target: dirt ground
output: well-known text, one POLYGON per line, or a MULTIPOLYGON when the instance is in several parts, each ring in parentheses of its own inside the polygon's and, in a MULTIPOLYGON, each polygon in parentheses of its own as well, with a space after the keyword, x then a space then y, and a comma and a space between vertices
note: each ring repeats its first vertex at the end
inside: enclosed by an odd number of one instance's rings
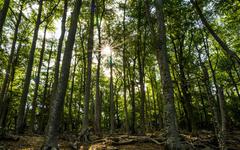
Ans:
MULTIPOLYGON (((160 139, 155 136, 149 135, 143 137, 139 136, 118 135, 112 136, 107 136, 107 135, 103 138, 97 140, 91 137, 93 142, 87 145, 80 142, 75 142, 77 141, 72 140, 71 135, 66 136, 61 136, 59 140, 59 148, 62 150, 69 150, 73 149, 86 150, 165 150, 164 142, 157 140, 151 140, 154 139, 160 139), (119 142, 123 139, 125 142, 120 143, 116 143, 115 141, 119 142), (149 140, 142 140, 147 137, 149 140), (117 140, 115 139, 120 138, 117 140)), ((29 135, 17 136, 13 135, 8 138, 2 139, 0 141, 0 150, 36 150, 40 149, 44 141, 44 137, 39 135, 29 135)), ((181 140, 186 144, 188 144, 188 149, 202 149, 206 150, 217 149, 217 142, 215 138, 211 132, 204 131, 194 136, 190 134, 186 133, 181 133, 181 140)), ((240 131, 230 132, 226 137, 226 144, 228 149, 235 150, 240 150, 240 131)))

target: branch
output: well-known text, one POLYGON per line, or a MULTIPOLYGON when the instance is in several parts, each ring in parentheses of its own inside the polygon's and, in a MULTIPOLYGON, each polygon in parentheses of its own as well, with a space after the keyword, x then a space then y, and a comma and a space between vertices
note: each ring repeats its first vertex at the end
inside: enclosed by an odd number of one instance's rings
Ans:
POLYGON ((58 2, 52 9, 48 15, 42 20, 40 24, 41 24, 47 20, 47 19, 53 15, 54 11, 58 6, 60 2, 60 0, 58 0, 58 2))

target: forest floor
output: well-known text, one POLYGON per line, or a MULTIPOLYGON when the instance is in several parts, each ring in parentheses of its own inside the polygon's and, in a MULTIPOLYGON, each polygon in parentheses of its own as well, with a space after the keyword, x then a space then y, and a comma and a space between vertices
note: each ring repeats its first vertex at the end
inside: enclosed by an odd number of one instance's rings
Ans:
MULTIPOLYGON (((91 141, 87 144, 82 144, 84 143, 76 141, 76 136, 64 134, 59 137, 59 148, 65 150, 77 149, 84 150, 165 150, 165 142, 164 135, 160 133, 154 132, 156 133, 149 133, 145 136, 141 136, 119 135, 121 134, 115 135, 105 135, 101 138, 94 136, 90 137, 91 141)), ((32 135, 27 135, 18 136, 14 135, 9 135, 5 138, 0 140, 0 150, 10 149, 11 150, 36 150, 40 149, 44 141, 44 136, 36 135, 32 135)), ((181 133, 181 142, 187 146, 182 149, 202 149, 206 150, 213 149, 217 149, 217 141, 215 137, 211 132, 205 131, 201 131, 195 136, 189 133, 181 133)), ((226 142, 228 149, 235 150, 240 150, 240 131, 230 132, 226 137, 226 142)))

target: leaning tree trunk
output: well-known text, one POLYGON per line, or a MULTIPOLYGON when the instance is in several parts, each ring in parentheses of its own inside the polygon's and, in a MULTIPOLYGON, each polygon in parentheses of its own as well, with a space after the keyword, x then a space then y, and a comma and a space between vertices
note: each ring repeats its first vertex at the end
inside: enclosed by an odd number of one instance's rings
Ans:
POLYGON ((3 26, 6 18, 10 3, 10 0, 4 0, 3 8, 0 10, 0 48, 1 46, 2 40, 2 36, 3 26))
POLYGON ((16 133, 18 134, 23 132, 24 130, 24 126, 25 108, 27 100, 27 96, 28 96, 30 82, 31 78, 32 68, 34 60, 34 55, 37 41, 38 37, 38 33, 41 22, 41 16, 42 12, 43 0, 40 0, 39 3, 39 5, 37 19, 35 26, 32 43, 31 48, 29 54, 28 64, 26 73, 25 78, 24 85, 21 98, 20 100, 20 104, 18 110, 17 124, 16 129, 16 133))
POLYGON ((240 67, 240 59, 236 53, 234 51, 230 50, 230 49, 226 43, 220 38, 212 28, 203 14, 202 11, 199 6, 197 2, 197 0, 190 0, 193 6, 195 7, 196 11, 198 14, 202 22, 207 29, 208 31, 214 38, 222 48, 225 52, 230 58, 231 60, 231 58, 235 59, 235 60, 238 64, 240 67))
POLYGON ((58 84, 54 99, 52 99, 52 106, 50 112, 48 123, 48 127, 46 135, 44 149, 56 149, 58 146, 57 142, 57 138, 61 115, 63 110, 64 100, 66 93, 68 82, 70 67, 72 55, 73 48, 75 40, 75 36, 77 28, 78 18, 79 18, 80 10, 82 4, 82 0, 76 0, 75 3, 73 12, 71 16, 71 20, 68 37, 67 40, 63 58, 61 70, 61 76, 59 81, 58 84))
POLYGON ((172 82, 168 63, 168 58, 166 42, 166 30, 164 18, 163 4, 163 0, 156 0, 157 15, 158 27, 158 31, 159 37, 157 37, 157 52, 156 51, 160 72, 163 91, 163 97, 165 101, 165 117, 166 123, 165 123, 167 131, 167 144, 170 149, 173 149, 181 147, 180 146, 179 134, 177 130, 176 117, 176 112, 174 104, 174 94, 172 82))
POLYGON ((90 19, 90 23, 89 27, 90 27, 89 31, 88 46, 88 52, 87 54, 88 58, 87 73, 87 77, 85 89, 84 102, 84 112, 83 125, 81 133, 85 133, 86 129, 87 130, 89 122, 89 102, 91 91, 91 81, 92 75, 91 77, 92 69, 92 55, 94 40, 93 42, 94 30, 94 20, 95 6, 95 2, 96 1, 92 0, 90 8, 91 10, 90 19))

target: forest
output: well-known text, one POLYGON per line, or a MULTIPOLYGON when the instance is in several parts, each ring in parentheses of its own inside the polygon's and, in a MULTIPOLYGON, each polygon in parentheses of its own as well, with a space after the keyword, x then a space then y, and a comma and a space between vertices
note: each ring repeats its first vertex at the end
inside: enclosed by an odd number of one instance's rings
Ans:
POLYGON ((30 150, 34 149, 51 150, 61 149, 104 150, 126 149, 133 150, 152 150, 167 149, 171 150, 214 149, 225 150, 229 149, 240 150, 240 0, 99 0, 0 0, 0 149, 15 149, 30 150))

